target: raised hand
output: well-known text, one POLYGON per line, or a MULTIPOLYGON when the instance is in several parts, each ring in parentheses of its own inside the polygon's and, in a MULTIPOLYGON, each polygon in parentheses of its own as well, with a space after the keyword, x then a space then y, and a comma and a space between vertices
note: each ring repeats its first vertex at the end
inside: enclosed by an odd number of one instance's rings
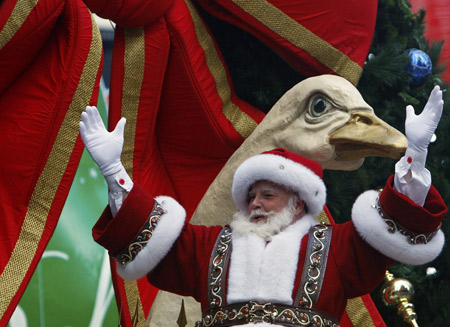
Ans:
POLYGON ((81 115, 81 122, 79 123, 81 136, 88 152, 99 167, 104 177, 111 175, 120 171, 123 166, 120 159, 124 141, 124 127, 126 122, 126 118, 121 118, 112 132, 108 132, 105 127, 98 111, 96 107, 87 106, 85 110, 81 115))
POLYGON ((406 108, 405 133, 408 140, 408 146, 413 150, 417 152, 425 152, 427 149, 442 114, 443 108, 442 92, 439 86, 435 86, 432 91, 426 105, 425 105, 424 109, 420 115, 416 115, 413 107, 409 104, 406 108))

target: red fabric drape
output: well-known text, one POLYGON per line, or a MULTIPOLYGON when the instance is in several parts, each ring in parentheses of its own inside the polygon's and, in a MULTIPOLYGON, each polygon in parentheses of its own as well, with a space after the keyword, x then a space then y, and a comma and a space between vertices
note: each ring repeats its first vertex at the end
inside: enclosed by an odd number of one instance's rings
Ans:
MULTIPOLYGON (((89 7, 100 16, 112 20, 117 23, 113 54, 109 124, 112 128, 123 115, 127 118, 124 152, 122 158, 125 166, 135 180, 153 195, 163 194, 176 197, 186 209, 189 217, 192 214, 207 188, 230 156, 263 118, 263 114, 255 108, 236 97, 227 69, 213 36, 197 11, 194 3, 188 0, 174 0, 166 7, 160 5, 158 1, 127 1, 85 0, 89 7)), ((300 11, 303 7, 293 3, 258 1, 253 3, 270 7, 270 11, 279 14, 297 29, 306 33, 311 39, 306 50, 300 44, 296 44, 298 35, 281 35, 276 27, 277 19, 256 19, 250 14, 242 12, 241 1, 222 1, 208 2, 198 1, 211 13, 249 31, 272 47, 299 70, 311 76, 330 72, 347 76, 354 84, 358 81, 371 39, 376 17, 376 1, 352 7, 352 12, 360 10, 360 14, 352 16, 351 23, 345 18, 344 2, 310 3, 308 10, 300 11), (334 54, 320 56, 309 54, 323 46, 334 54), (337 11, 330 9, 338 7, 342 7, 337 11)), ((142 315, 147 315, 156 292, 144 279, 136 282, 124 282, 116 276, 112 265, 116 292, 123 326, 130 326, 137 318, 142 323, 142 315)))
MULTIPOLYGON (((427 38, 431 40, 438 41, 444 40, 440 63, 450 64, 450 8, 448 0, 411 0, 412 9, 415 13, 420 6, 426 10, 426 18, 425 16, 426 26, 425 33, 427 38)), ((448 83, 450 83, 450 70, 447 68, 443 75, 443 79, 448 83)))
POLYGON ((2 1, 0 8, 0 127, 2 134, 0 141, 0 228, 2 232, 0 236, 0 326, 5 326, 14 311, 55 228, 66 199, 82 153, 83 145, 79 137, 78 124, 82 110, 89 104, 95 104, 98 94, 102 56, 101 38, 89 11, 81 0, 58 0, 24 1, 2 1))

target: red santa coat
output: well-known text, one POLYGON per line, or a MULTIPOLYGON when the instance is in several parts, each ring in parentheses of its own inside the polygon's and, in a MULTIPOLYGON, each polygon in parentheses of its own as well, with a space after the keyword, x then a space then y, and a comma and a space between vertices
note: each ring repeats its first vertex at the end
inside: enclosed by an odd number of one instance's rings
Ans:
MULTIPOLYGON (((333 227, 333 233, 322 291, 315 308, 328 313, 340 319, 345 309, 347 299, 371 292, 382 280, 387 266, 395 260, 409 264, 422 264, 432 260, 440 253, 444 243, 444 235, 440 230, 428 244, 409 244, 404 234, 388 232, 386 223, 382 220, 375 206, 378 198, 386 214, 400 223, 404 228, 417 233, 427 233, 438 229, 447 209, 438 192, 432 186, 423 208, 392 189, 392 176, 380 196, 376 191, 365 192, 355 202, 352 213, 352 221, 333 227)), ((117 270, 124 279, 136 279, 146 275, 149 281, 158 288, 182 295, 192 296, 201 303, 203 311, 208 307, 208 272, 211 253, 222 226, 211 227, 197 226, 186 223, 184 210, 174 199, 167 197, 155 198, 166 211, 161 217, 150 240, 134 261, 117 270)), ((226 300, 230 303, 252 300, 292 304, 299 285, 305 258, 309 227, 314 224, 312 217, 306 217, 272 238, 269 243, 254 235, 241 236, 233 234, 232 242, 233 246, 228 276, 226 300)), ((94 227, 93 232, 95 240, 115 255, 129 246, 147 221, 155 201, 136 184, 114 219, 108 208, 94 227)))

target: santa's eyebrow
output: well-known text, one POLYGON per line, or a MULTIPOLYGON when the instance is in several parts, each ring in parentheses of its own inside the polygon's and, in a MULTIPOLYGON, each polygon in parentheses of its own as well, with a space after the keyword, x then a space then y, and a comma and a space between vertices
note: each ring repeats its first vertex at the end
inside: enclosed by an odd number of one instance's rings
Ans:
MULTIPOLYGON (((278 191, 275 188, 267 187, 264 188, 259 191, 262 193, 268 192, 272 192, 276 193, 278 191)), ((250 190, 248 193, 248 195, 255 195, 256 191, 250 190)))
POLYGON ((275 188, 271 187, 266 187, 262 189, 261 192, 276 192, 277 190, 275 188))

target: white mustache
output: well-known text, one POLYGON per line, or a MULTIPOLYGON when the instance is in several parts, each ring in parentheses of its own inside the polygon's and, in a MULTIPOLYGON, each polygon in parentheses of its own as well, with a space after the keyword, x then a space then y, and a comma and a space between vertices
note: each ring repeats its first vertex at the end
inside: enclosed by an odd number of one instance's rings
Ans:
POLYGON ((264 212, 259 209, 255 209, 253 210, 252 210, 248 217, 249 219, 250 220, 257 216, 268 217, 269 217, 275 213, 274 211, 266 212, 264 212))

